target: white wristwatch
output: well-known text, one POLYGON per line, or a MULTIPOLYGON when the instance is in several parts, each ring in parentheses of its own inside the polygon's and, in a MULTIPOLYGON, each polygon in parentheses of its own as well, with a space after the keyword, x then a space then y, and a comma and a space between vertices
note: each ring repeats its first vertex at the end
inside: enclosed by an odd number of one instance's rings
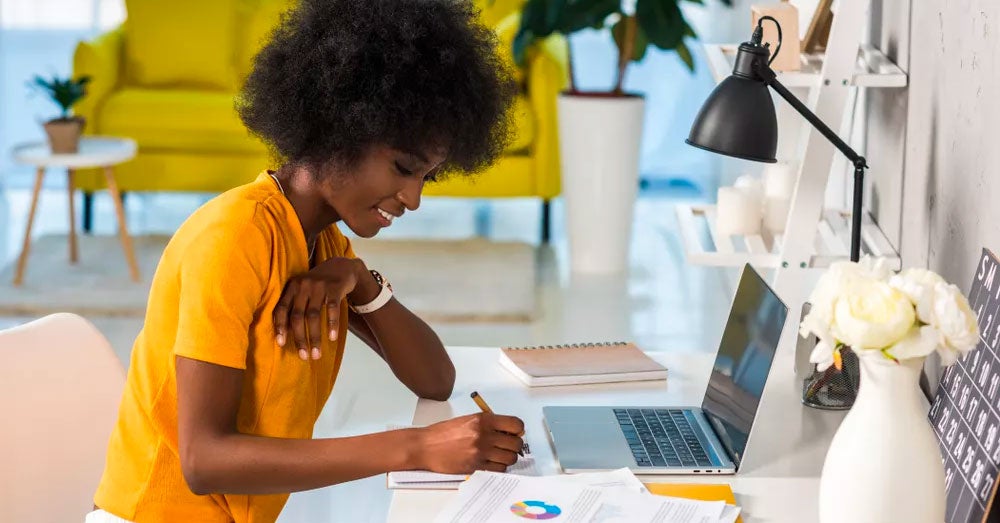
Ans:
POLYGON ((389 302, 393 294, 391 285, 381 274, 374 270, 370 270, 371 275, 380 286, 380 292, 373 300, 368 303, 360 305, 350 305, 350 309, 359 314, 365 314, 373 312, 379 309, 389 302))

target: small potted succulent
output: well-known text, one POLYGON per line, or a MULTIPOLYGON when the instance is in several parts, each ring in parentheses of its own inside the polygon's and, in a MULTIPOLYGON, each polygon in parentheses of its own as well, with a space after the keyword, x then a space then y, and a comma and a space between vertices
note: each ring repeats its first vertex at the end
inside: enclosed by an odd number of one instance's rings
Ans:
POLYGON ((72 115, 72 107, 86 95, 86 86, 90 80, 90 76, 81 76, 76 79, 54 76, 50 79, 46 79, 41 76, 36 76, 29 85, 34 89, 45 93, 61 110, 61 115, 48 121, 43 125, 47 134, 52 151, 57 154, 74 153, 78 151, 79 142, 85 123, 85 119, 81 117, 72 115))

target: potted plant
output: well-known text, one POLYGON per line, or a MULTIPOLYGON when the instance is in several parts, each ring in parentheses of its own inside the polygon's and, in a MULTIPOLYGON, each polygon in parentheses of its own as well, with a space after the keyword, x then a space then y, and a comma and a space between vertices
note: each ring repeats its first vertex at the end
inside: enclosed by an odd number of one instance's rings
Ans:
MULTIPOLYGON (((580 273, 622 273, 627 267, 633 209, 638 185, 638 168, 645 100, 641 95, 623 91, 628 65, 643 58, 649 46, 675 52, 690 70, 694 70, 694 58, 684 38, 697 38, 696 33, 685 19, 679 5, 682 0, 527 0, 522 8, 520 26, 512 44, 515 61, 522 65, 536 41, 555 33, 567 36, 587 28, 609 28, 618 52, 616 81, 612 89, 605 92, 583 92, 577 88, 570 54, 569 87, 558 99, 560 150, 564 200, 566 204, 571 270, 580 273)), ((719 0, 730 6, 732 0, 719 0)), ((700 4, 703 0, 686 0, 700 4)))
POLYGON ((46 122, 44 126, 53 153, 60 154, 77 152, 80 138, 85 124, 85 118, 71 115, 72 107, 86 95, 86 86, 90 80, 90 76, 83 76, 76 79, 54 76, 49 80, 36 75, 30 86, 46 94, 61 110, 61 115, 46 122))

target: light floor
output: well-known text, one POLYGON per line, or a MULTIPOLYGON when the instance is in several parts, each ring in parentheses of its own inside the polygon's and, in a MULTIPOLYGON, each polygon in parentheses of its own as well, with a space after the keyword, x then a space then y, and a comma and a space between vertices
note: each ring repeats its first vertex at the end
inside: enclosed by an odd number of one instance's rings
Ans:
MULTIPOLYGON (((673 213, 673 204, 696 197, 661 191, 643 194, 637 201, 629 275, 610 277, 575 277, 568 274, 561 201, 554 204, 554 237, 550 247, 541 247, 542 278, 539 288, 542 316, 533 323, 495 324, 433 324, 445 344, 484 346, 549 344, 577 341, 633 340, 648 351, 693 350, 714 351, 728 310, 734 271, 686 265, 673 213)), ((427 198, 420 210, 393 224, 383 237, 463 238, 481 233, 490 238, 539 243, 540 203, 529 199, 485 202, 427 198)), ((376 485, 383 478, 371 478, 327 489, 292 496, 281 522, 317 521, 316 515, 336 514, 334 521, 384 521, 390 494, 376 485)), ((132 194, 127 201, 130 230, 135 234, 172 230, 209 196, 166 194, 132 194)), ((0 261, 11 261, 19 251, 29 200, 26 180, 8 179, 6 191, 0 185, 0 261)), ((67 199, 59 173, 54 173, 41 199, 34 235, 64 231, 67 223, 67 199)), ((90 318, 109 339, 126 366, 132 342, 142 324, 138 319, 90 318)), ((371 426, 350 426, 328 419, 345 409, 335 390, 322 419, 332 430, 323 435, 343 435, 378 429, 371 426)), ((115 223, 110 199, 102 193, 96 200, 95 230, 100 234, 113 234, 115 223)), ((351 360, 360 357, 357 340, 350 342, 340 380, 346 384, 361 378, 351 375, 351 360)), ((32 318, 0 317, 0 329, 19 324, 32 318)), ((407 422, 411 413, 402 410, 385 423, 407 422)), ((461 281, 443 292, 461 292, 461 281)), ((377 401, 379 390, 371 390, 371 401, 377 401)), ((29 273, 28 278, 45 276, 29 273)))

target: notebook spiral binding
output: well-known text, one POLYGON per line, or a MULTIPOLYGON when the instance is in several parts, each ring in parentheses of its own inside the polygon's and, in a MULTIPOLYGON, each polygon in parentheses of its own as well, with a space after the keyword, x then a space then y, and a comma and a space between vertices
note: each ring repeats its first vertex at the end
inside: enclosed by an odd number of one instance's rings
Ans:
POLYGON ((611 347, 609 346, 624 346, 628 345, 628 342, 622 341, 616 341, 614 342, 600 342, 580 343, 576 344, 572 343, 568 344, 546 345, 515 347, 504 347, 509 350, 540 350, 557 349, 580 348, 611 347))

